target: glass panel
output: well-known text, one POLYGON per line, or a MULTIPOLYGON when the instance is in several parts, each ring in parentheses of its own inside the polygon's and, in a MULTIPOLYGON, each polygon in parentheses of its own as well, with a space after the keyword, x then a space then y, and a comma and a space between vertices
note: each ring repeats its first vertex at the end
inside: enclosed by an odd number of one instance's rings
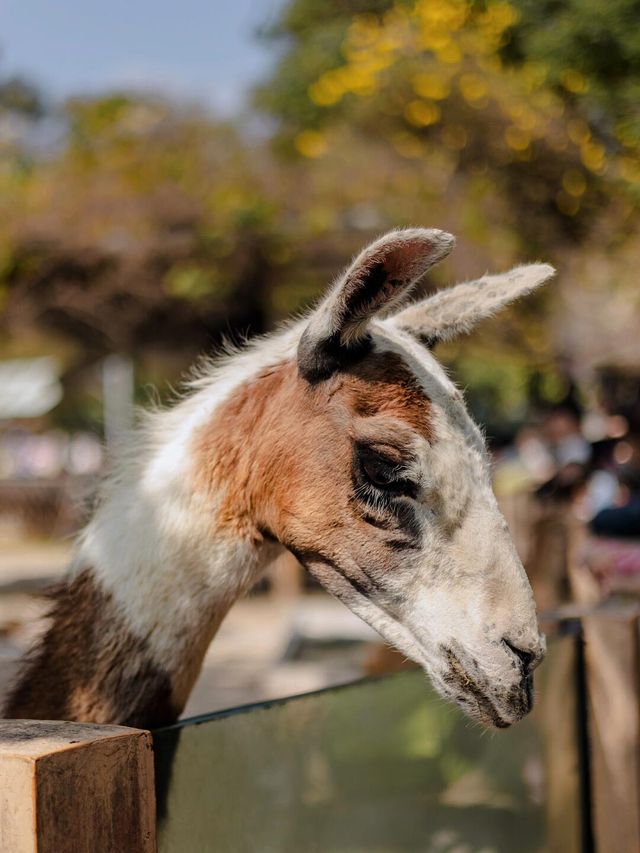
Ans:
POLYGON ((434 694, 421 672, 410 672, 288 700, 192 720, 156 733, 160 853, 215 851, 277 853, 438 851, 523 853, 547 850, 580 850, 580 797, 575 697, 576 647, 573 637, 554 640, 537 682, 539 698, 533 715, 507 731, 488 732, 476 726, 434 694))

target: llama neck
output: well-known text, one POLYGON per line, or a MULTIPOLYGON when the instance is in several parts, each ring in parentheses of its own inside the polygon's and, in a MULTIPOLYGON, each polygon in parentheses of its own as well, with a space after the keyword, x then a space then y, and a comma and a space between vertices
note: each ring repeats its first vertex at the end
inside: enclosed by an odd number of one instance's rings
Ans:
MULTIPOLYGON (((9 717, 59 719, 122 724, 151 728, 173 722, 182 710, 201 667, 206 649, 232 603, 251 586, 273 554, 274 545, 262 542, 260 536, 230 530, 220 522, 219 505, 225 484, 204 491, 196 487, 191 450, 194 434, 216 421, 218 405, 209 390, 206 400, 202 392, 170 412, 154 416, 114 477, 107 482, 100 506, 79 542, 74 568, 68 580, 55 592, 50 626, 29 658, 3 712, 9 717)), ((215 431, 208 427, 209 440, 216 445, 215 431)))

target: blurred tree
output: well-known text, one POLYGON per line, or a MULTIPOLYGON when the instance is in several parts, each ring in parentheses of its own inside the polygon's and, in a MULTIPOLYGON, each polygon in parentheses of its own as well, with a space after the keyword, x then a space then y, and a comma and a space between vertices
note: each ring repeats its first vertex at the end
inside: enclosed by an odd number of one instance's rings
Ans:
POLYGON ((252 161, 252 153, 231 127, 212 123, 196 111, 175 109, 160 101, 115 95, 102 98, 70 100, 63 113, 69 130, 62 146, 53 156, 37 161, 28 173, 5 172, 0 248, 4 305, 0 321, 6 331, 34 326, 75 341, 89 361, 107 352, 116 351, 138 355, 149 347, 188 351, 187 358, 233 329, 264 331, 266 302, 277 241, 272 228, 273 204, 252 161))
MULTIPOLYGON (((280 24, 272 34, 282 36, 282 54, 273 76, 258 92, 258 104, 275 118, 277 148, 308 163, 308 175, 342 173, 342 191, 336 181, 316 211, 323 210, 325 223, 344 220, 347 210, 358 211, 378 226, 426 221, 457 232, 462 247, 450 263, 460 277, 525 258, 546 257, 560 265, 560 283, 461 345, 453 344, 444 353, 469 388, 472 401, 485 423, 489 409, 501 420, 523 416, 532 377, 540 373, 544 388, 554 388, 559 377, 553 354, 586 355, 582 342, 590 334, 575 308, 583 285, 604 296, 615 285, 623 304, 636 304, 627 262, 616 263, 621 244, 638 243, 638 201, 640 197, 640 150, 638 135, 638 0, 613 0, 605 5, 594 0, 510 0, 402 0, 340 5, 339 11, 302 0, 290 0, 284 7, 280 24), (552 324, 544 307, 557 289, 552 324)), ((612 316, 598 350, 621 348, 612 316)), ((585 377, 589 358, 573 367, 585 377)))
POLYGON ((591 0, 513 0, 518 16, 501 51, 504 58, 518 65, 534 61, 545 67, 547 84, 563 93, 565 98, 578 103, 592 125, 611 143, 617 142, 619 149, 636 150, 640 142, 640 34, 638 28, 640 17, 640 2, 636 0, 611 0, 605 3, 591 0))
POLYGON ((313 3, 293 0, 284 8, 282 28, 288 37, 287 47, 270 85, 262 88, 259 100, 280 120, 280 141, 307 157, 322 157, 330 143, 331 128, 345 120, 362 127, 368 134, 383 138, 405 158, 446 158, 451 179, 486 177, 487 188, 497 185, 508 200, 515 231, 529 249, 540 251, 586 233, 614 188, 627 192, 626 215, 640 188, 640 159, 633 129, 637 110, 637 79, 633 77, 640 40, 629 25, 637 10, 637 0, 620 0, 603 6, 591 0, 575 0, 568 4, 496 0, 397 0, 326 20, 309 16, 307 27, 302 24, 313 3), (314 68, 306 60, 308 45, 329 45, 314 68), (623 94, 609 97, 607 88, 622 76, 626 82, 623 94), (342 31, 342 43, 337 62, 335 45, 342 31), (593 82, 593 96, 586 96, 593 82))
POLYGON ((37 88, 26 80, 18 76, 14 76, 0 80, 0 114, 14 114, 36 118, 41 117, 44 112, 44 106, 41 95, 37 88))
MULTIPOLYGON (((342 56, 341 50, 346 31, 354 15, 368 13, 382 13, 392 5, 392 0, 326 0, 320 4, 315 0, 294 0, 283 7, 280 19, 274 26, 262 32, 263 38, 277 45, 285 44, 272 78, 256 90, 256 102, 259 107, 277 116, 280 122, 280 140, 288 140, 300 130, 301 123, 306 129, 318 127, 324 119, 324 109, 308 97, 308 87, 324 73, 340 63, 342 56)), ((287 146, 283 145, 280 149, 286 151, 287 146)))
MULTIPOLYGON (((17 75, 7 76, 0 74, 0 175, 6 179, 11 177, 19 179, 22 173, 29 169, 32 159, 31 133, 46 113, 46 107, 44 99, 40 91, 24 77, 17 75)), ((2 286, 0 282, 0 300, 2 295, 2 286)), ((2 265, 2 260, 0 254, 0 270, 2 265)))

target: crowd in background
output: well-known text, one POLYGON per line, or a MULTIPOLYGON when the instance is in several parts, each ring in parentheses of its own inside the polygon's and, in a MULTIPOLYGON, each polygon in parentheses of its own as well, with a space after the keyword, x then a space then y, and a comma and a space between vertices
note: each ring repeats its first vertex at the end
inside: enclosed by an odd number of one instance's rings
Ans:
POLYGON ((86 431, 69 434, 57 429, 44 429, 39 432, 28 426, 13 426, 0 432, 0 480, 44 479, 57 478, 66 475, 84 476, 97 474, 101 469, 103 457, 101 441, 97 435, 86 431))
POLYGON ((535 414, 517 430, 512 441, 495 449, 495 486, 499 497, 529 491, 538 505, 560 514, 569 511, 573 519, 582 524, 588 533, 582 546, 579 557, 603 586, 607 586, 613 576, 625 578, 640 577, 640 425, 638 404, 609 408, 602 404, 596 409, 584 410, 576 393, 572 392, 562 401, 535 414))

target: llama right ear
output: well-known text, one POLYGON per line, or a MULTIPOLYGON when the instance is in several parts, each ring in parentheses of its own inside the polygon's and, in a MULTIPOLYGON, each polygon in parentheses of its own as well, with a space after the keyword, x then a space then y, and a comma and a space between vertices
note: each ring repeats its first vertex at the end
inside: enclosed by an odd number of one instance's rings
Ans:
POLYGON ((454 287, 437 291, 434 295, 408 306, 394 316, 392 321, 395 326, 411 334, 430 348, 439 342, 449 340, 461 334, 469 332, 482 319, 492 316, 511 302, 539 287, 555 274, 554 268, 547 264, 529 264, 517 267, 506 273, 485 276, 477 280, 459 284, 454 287))
POLYGON ((300 341, 298 349, 298 363, 300 372, 310 383, 325 379, 360 356, 369 343, 367 327, 372 317, 397 307, 427 270, 450 252, 455 240, 453 236, 441 230, 416 228, 389 232, 363 250, 331 289, 313 313, 300 341))

